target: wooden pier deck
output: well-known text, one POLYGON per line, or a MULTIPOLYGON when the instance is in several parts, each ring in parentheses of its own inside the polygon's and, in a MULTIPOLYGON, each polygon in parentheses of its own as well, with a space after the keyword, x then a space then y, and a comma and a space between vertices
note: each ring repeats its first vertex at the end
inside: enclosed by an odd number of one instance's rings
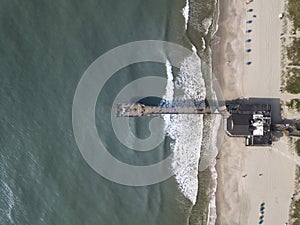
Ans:
POLYGON ((119 103, 118 105, 117 103, 117 116, 120 117, 138 117, 150 115, 174 114, 208 114, 212 113, 212 112, 209 106, 202 106, 204 105, 198 106, 147 106, 143 104, 136 103, 132 104, 119 103))

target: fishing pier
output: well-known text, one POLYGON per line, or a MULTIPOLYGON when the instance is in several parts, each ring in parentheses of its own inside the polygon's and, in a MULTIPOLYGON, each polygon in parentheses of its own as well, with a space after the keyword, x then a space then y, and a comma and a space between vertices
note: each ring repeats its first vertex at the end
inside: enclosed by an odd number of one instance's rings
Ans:
POLYGON ((152 115, 173 114, 211 114, 212 112, 210 107, 205 105, 183 106, 170 105, 154 106, 150 106, 138 103, 130 104, 123 103, 119 103, 118 105, 117 103, 117 116, 120 117, 138 117, 152 115))
POLYGON ((245 146, 270 146, 275 138, 272 132, 283 132, 290 136, 300 136, 299 124, 292 120, 282 120, 280 110, 281 106, 280 99, 268 99, 251 98, 247 99, 238 99, 224 102, 218 106, 209 105, 207 101, 194 101, 192 100, 184 102, 171 102, 173 103, 164 102, 158 105, 150 105, 139 103, 118 103, 116 106, 116 117, 131 117, 156 116, 170 114, 221 114, 224 119, 224 128, 227 134, 232 137, 245 137, 245 146))

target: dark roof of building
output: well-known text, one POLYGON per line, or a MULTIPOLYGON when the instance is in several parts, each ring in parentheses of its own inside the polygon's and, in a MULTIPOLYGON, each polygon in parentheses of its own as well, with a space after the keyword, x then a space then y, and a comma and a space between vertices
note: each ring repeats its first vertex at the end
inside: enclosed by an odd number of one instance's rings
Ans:
POLYGON ((227 131, 232 135, 237 135, 242 136, 251 135, 251 133, 249 129, 249 120, 251 119, 252 115, 250 114, 232 114, 227 120, 227 131))
POLYGON ((256 104, 251 104, 253 105, 245 104, 244 105, 240 105, 239 110, 240 112, 245 111, 243 112, 247 111, 250 112, 254 113, 252 112, 263 111, 269 111, 271 110, 271 106, 266 104, 260 104, 262 105, 256 104))
MULTIPOLYGON (((270 102, 277 102, 277 99, 239 99, 231 101, 226 101, 226 105, 231 114, 227 121, 226 129, 229 134, 233 136, 246 136, 246 146, 260 146, 271 145, 272 141, 271 129, 270 128, 272 120, 271 118, 273 114, 271 112, 271 108, 270 102)), ((276 106, 276 104, 272 104, 276 106)))

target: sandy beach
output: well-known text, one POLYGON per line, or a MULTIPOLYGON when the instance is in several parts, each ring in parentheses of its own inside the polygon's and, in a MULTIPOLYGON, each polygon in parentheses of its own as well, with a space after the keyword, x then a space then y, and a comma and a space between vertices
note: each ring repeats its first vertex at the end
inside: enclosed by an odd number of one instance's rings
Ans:
MULTIPOLYGON (((282 23, 278 16, 284 9, 284 1, 268 0, 261 1, 255 0, 248 5, 244 1, 232 0, 234 1, 224 0, 220 2, 219 30, 216 35, 216 41, 213 51, 213 70, 222 87, 225 99, 230 99, 248 97, 258 97, 279 98, 286 101, 296 96, 280 92, 281 82, 281 43, 280 38, 282 23), (246 39, 252 39, 248 44, 246 39), (246 65, 246 62, 251 62, 251 65, 246 65), (247 12, 250 8, 253 12, 247 12), (246 34, 246 30, 252 31, 246 34), (249 53, 245 51, 251 49, 249 53)), ((288 137, 284 136, 270 147, 245 147, 244 138, 230 138, 226 136, 221 148, 217 162, 218 182, 217 195, 217 225, 246 225, 258 224, 260 204, 265 203, 264 224, 280 225, 288 223, 291 198, 294 190, 295 168, 300 161, 290 146, 288 137)))

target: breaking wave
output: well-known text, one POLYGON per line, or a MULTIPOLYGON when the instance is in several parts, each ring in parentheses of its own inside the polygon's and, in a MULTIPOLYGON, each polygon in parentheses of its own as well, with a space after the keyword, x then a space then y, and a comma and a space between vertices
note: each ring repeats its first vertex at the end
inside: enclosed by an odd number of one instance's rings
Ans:
MULTIPOLYGON (((166 66, 167 76, 167 81, 166 92, 164 96, 163 95, 163 99, 167 101, 167 102, 171 102, 173 101, 174 91, 174 86, 173 79, 174 81, 172 70, 172 66, 168 60, 167 59, 165 66, 166 66)), ((163 115, 163 117, 165 121, 165 131, 167 128, 170 123, 170 115, 166 114, 168 115, 163 115)))
POLYGON ((173 99, 174 92, 173 75, 172 70, 172 66, 168 60, 167 60, 165 65, 166 65, 167 76, 167 80, 166 93, 163 98, 167 101, 171 102, 173 99))
MULTIPOLYGON (((222 116, 217 116, 205 117, 204 121, 202 115, 169 115, 164 117, 166 124, 166 133, 175 141, 170 145, 174 155, 172 167, 176 180, 183 195, 187 198, 194 204, 196 203, 198 191, 198 172, 210 167, 212 184, 209 191, 210 197, 210 201, 208 207, 209 212, 208 215, 207 225, 214 225, 217 217, 216 212, 216 202, 217 174, 215 166, 216 162, 215 158, 218 152, 217 144, 218 130, 222 120, 222 116), (198 163, 201 155, 200 164, 198 163), (202 132, 205 128, 205 133, 202 132)), ((193 56, 187 58, 182 62, 179 75, 174 79, 172 73, 168 73, 168 84, 166 90, 166 96, 170 96, 169 94, 172 86, 173 100, 191 100, 189 99, 201 100, 205 99, 206 95, 205 85, 201 71, 201 63, 200 59, 197 55, 197 49, 192 45, 193 56), (169 85, 170 81, 174 82, 174 85, 169 85)), ((182 13, 185 19, 185 31, 189 25, 202 34, 200 36, 202 43, 202 51, 208 49, 210 53, 210 46, 207 46, 206 40, 204 36, 208 35, 211 30, 210 37, 212 37, 218 29, 219 7, 217 0, 213 4, 206 2, 201 2, 194 0, 186 0, 186 6, 183 8, 182 13), (215 5, 215 10, 214 15, 207 15, 203 18, 203 12, 207 12, 212 10, 215 5)))
MULTIPOLYGON (((195 205, 198 191, 198 170, 203 132, 203 115, 168 115, 164 116, 166 124, 166 133, 175 141, 171 143, 171 148, 173 155, 172 168, 177 182, 181 191, 185 197, 195 205)), ((169 62, 166 62, 166 64, 168 75, 168 84, 166 88, 166 93, 165 97, 176 96, 171 99, 178 101, 181 101, 193 99, 200 100, 204 100, 206 95, 205 83, 204 82, 201 71, 201 62, 199 57, 194 53, 182 61, 178 77, 174 80, 169 62)))

